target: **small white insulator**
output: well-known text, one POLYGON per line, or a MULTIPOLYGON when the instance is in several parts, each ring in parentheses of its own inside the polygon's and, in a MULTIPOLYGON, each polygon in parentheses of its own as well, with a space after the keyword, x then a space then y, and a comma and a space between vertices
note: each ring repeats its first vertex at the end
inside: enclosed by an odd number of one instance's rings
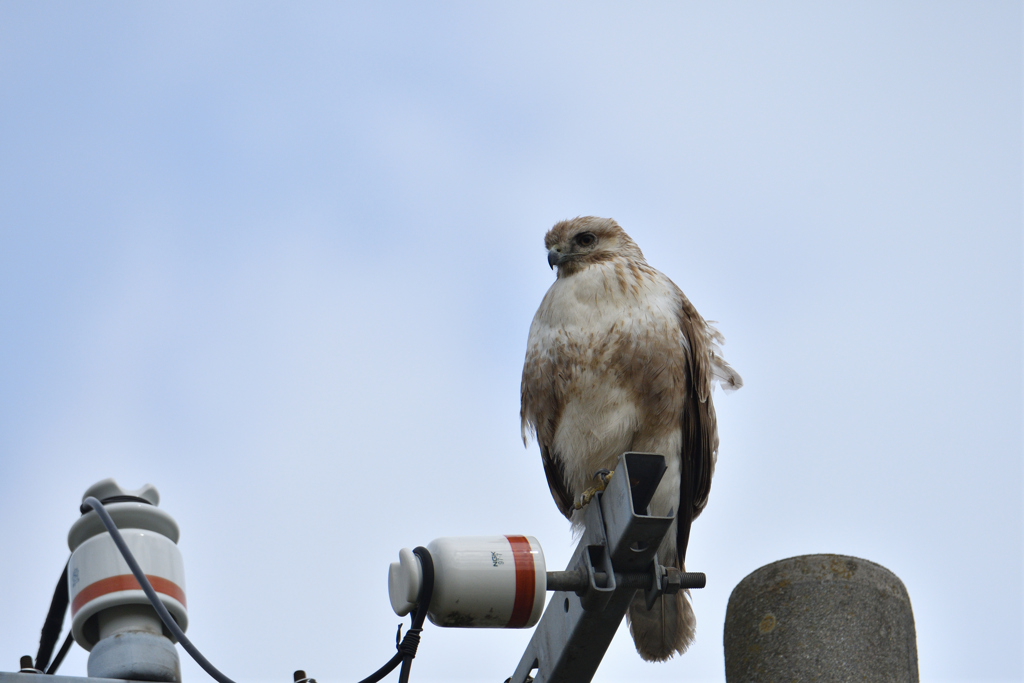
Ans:
MULTIPOLYGON (((427 617, 436 625, 447 627, 528 628, 536 624, 543 611, 546 587, 546 568, 542 549, 535 537, 515 535, 501 536, 455 537, 438 538, 427 545, 434 569, 434 584, 427 617)), ((418 604, 423 581, 422 568, 418 559, 411 550, 401 549, 399 562, 391 564, 389 575, 389 594, 393 608, 399 616, 405 616, 418 604)))
POLYGON ((390 565, 388 585, 391 604, 397 615, 403 617, 410 613, 418 602, 419 593, 422 583, 422 568, 418 557, 409 548, 402 548, 399 553, 399 561, 390 565))

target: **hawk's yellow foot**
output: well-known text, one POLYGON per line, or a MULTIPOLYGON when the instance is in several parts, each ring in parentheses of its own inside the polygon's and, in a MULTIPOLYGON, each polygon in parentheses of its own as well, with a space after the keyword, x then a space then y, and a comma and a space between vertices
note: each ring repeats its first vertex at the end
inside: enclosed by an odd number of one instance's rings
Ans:
POLYGON ((581 509, 588 504, 599 491, 604 491, 611 479, 614 473, 606 469, 601 469, 595 473, 594 478, 597 479, 597 484, 593 487, 586 489, 578 498, 574 503, 574 509, 577 510, 581 509))

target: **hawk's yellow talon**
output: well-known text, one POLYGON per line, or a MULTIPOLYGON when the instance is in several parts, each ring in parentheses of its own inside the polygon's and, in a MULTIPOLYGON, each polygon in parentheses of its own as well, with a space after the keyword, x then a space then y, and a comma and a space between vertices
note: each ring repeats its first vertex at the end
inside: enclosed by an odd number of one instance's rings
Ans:
POLYGON ((579 510, 588 504, 598 492, 605 490, 614 473, 606 470, 602 470, 595 474, 598 483, 593 487, 586 489, 574 503, 574 509, 579 510))

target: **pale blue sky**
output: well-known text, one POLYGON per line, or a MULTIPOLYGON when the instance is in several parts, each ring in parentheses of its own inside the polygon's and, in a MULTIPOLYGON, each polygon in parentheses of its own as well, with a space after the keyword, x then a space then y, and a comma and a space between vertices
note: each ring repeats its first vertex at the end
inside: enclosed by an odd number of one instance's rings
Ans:
MULTIPOLYGON (((193 640, 236 681, 286 681, 300 667, 324 683, 358 680, 391 656, 396 623, 386 595, 386 571, 399 551, 447 535, 521 533, 538 536, 553 567, 564 565, 572 551, 571 533, 547 493, 537 450, 519 440, 519 377, 530 319, 552 278, 542 245, 543 232, 559 219, 587 213, 614 217, 726 336, 725 356, 747 380, 740 393, 716 396, 722 445, 709 506, 694 528, 687 565, 709 575, 709 587, 694 596, 699 638, 689 654, 662 666, 641 662, 624 632, 613 643, 597 680, 723 680, 722 629, 728 593, 745 575, 768 562, 803 553, 838 552, 877 561, 903 578, 914 605, 922 681, 1024 679, 1024 477, 1022 473, 1022 14, 1021 3, 661 3, 420 6, 400 3, 7 3, 0 4, 0 536, 0 670, 11 671, 35 646, 83 490, 108 475, 130 488, 153 482, 181 527, 193 640)), ((513 670, 530 632, 442 630, 428 625, 413 672, 416 680, 503 680, 513 670)), ((84 676, 86 654, 76 648, 61 672, 84 676)), ((186 683, 207 678, 183 656, 186 683)))

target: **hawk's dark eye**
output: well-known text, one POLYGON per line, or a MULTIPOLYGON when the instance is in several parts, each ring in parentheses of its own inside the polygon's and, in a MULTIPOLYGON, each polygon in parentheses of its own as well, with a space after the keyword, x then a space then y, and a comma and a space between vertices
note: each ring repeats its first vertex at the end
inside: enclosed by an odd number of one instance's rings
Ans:
POLYGON ((575 240, 578 245, 585 247, 590 246, 595 243, 597 239, 595 235, 591 233, 583 233, 578 235, 575 240))

